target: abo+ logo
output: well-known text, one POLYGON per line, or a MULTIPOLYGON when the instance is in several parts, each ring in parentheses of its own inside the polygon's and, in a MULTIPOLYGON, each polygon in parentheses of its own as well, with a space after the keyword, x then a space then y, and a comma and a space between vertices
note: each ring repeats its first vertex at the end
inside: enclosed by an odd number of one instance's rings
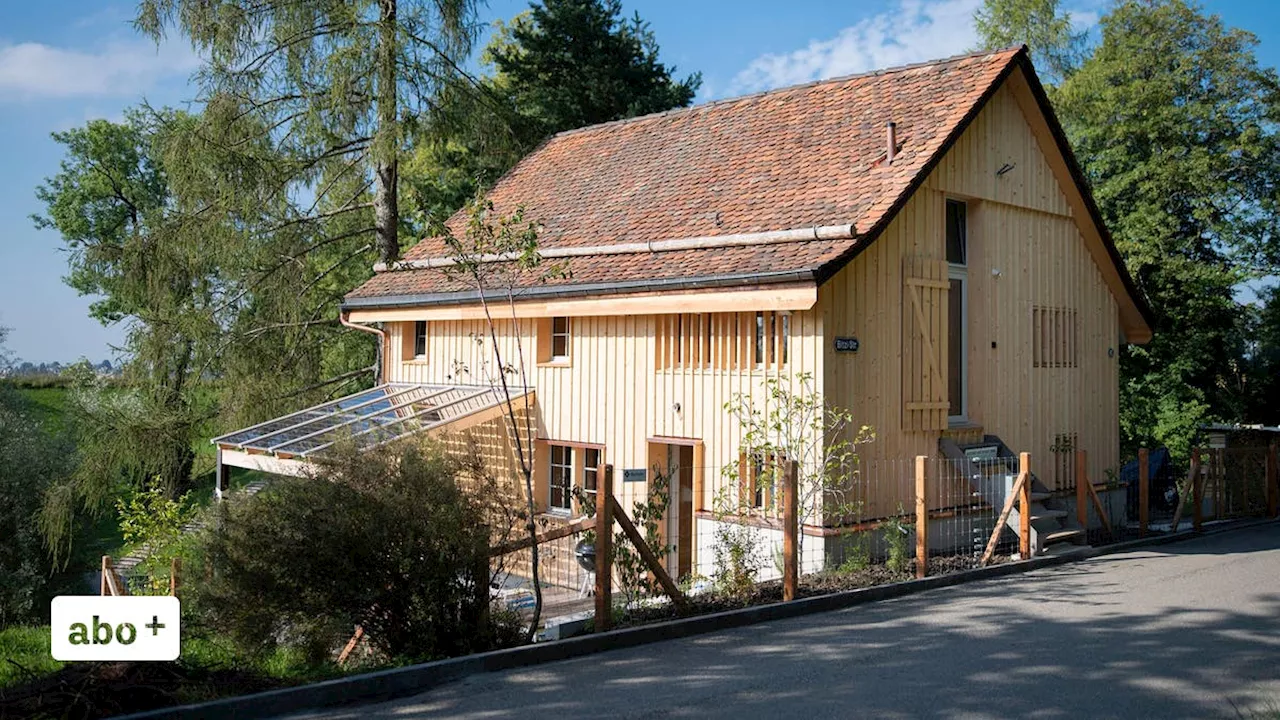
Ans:
POLYGON ((89 660, 98 661, 133 660, 176 660, 180 652, 180 601, 174 596, 61 596, 54 599, 51 608, 51 650, 54 658, 63 661, 89 660))

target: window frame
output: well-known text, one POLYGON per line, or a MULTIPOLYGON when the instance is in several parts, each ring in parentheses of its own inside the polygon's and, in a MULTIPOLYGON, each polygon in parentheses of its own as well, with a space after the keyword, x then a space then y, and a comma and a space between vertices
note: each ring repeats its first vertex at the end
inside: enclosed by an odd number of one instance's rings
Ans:
POLYGON ((584 496, 588 496, 594 501, 597 496, 600 475, 605 472, 603 461, 604 457, 602 449, 593 447, 583 447, 583 466, 581 490, 584 496), (590 463, 593 453, 595 457, 595 464, 590 463), (588 482, 588 474, 590 474, 591 482, 588 482))
POLYGON ((413 346, 413 353, 412 358, 415 360, 421 360, 427 357, 428 323, 424 320, 414 321, 412 338, 413 346))
POLYGON ((963 267, 967 267, 968 253, 968 215, 969 203, 965 200, 954 198, 947 198, 945 202, 944 217, 944 251, 948 265, 963 267), (959 259, 954 259, 951 252, 952 248, 951 233, 953 228, 951 213, 952 207, 961 209, 956 225, 957 233, 957 247, 959 254, 959 259))
POLYGON ((552 443, 548 443, 548 483, 547 504, 548 512, 558 514, 572 514, 573 501, 574 473, 574 446, 552 443), (563 504, 556 504, 556 490, 561 490, 563 504), (557 483, 558 476, 557 471, 561 471, 558 479, 562 480, 562 485, 557 483), (557 450, 560 455, 560 462, 556 462, 557 450))
POLYGON ((571 319, 567 316, 555 316, 551 318, 550 341, 551 345, 550 354, 550 362, 557 363, 563 363, 568 361, 570 357, 570 345, 572 333, 571 319), (557 341, 563 341, 562 352, 557 352, 557 341), (557 330, 557 322, 563 322, 564 327, 563 331, 557 330))

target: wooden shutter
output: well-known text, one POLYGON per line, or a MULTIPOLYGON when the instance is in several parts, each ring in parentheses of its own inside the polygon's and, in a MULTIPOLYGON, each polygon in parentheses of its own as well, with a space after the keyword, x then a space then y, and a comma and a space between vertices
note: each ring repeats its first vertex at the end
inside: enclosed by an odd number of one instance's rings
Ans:
POLYGON ((902 323, 902 429, 908 431, 944 430, 947 426, 949 406, 947 381, 948 345, 948 267, 945 261, 919 257, 906 257, 903 264, 902 323))

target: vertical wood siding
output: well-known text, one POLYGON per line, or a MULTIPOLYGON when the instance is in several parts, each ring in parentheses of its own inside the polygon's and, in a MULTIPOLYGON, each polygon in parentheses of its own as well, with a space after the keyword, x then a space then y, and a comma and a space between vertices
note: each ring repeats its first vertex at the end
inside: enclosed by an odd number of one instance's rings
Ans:
POLYGON ((831 336, 855 335, 861 343, 858 353, 835 353, 828 343, 825 385, 829 402, 851 408, 857 421, 874 426, 878 439, 862 453, 869 459, 935 454, 939 432, 902 430, 903 367, 902 314, 901 269, 905 258, 945 258, 944 203, 949 197, 968 201, 968 417, 987 433, 1000 436, 1014 451, 1030 450, 1039 476, 1052 486, 1056 458, 1050 450, 1057 435, 1075 433, 1089 454, 1090 476, 1098 480, 1118 464, 1118 309, 1072 218, 1070 208, 1010 89, 1000 89, 882 236, 820 289, 819 311, 831 336), (1033 367, 1034 308, 1074 310, 1078 322, 1073 351, 1077 367, 1033 367))
MULTIPOLYGON (((657 369, 658 315, 571 318, 570 360, 566 366, 536 363, 537 320, 501 321, 498 328, 498 346, 506 363, 517 366, 517 335, 522 338, 529 381, 537 390, 536 435, 542 439, 605 445, 605 462, 615 467, 614 488, 626 508, 643 496, 644 484, 622 482, 622 469, 651 467, 647 438, 660 436, 701 440, 703 444, 701 485, 705 488, 702 498, 695 498, 695 509, 710 509, 709 499, 719 486, 721 467, 737 461, 742 430, 723 408, 738 393, 747 394, 765 408, 764 379, 779 376, 793 384, 798 373, 809 372, 819 393, 823 377, 822 329, 817 313, 812 310, 792 313, 786 368, 712 367, 657 369)), ((431 383, 484 383, 495 367, 484 321, 433 321, 428 326, 426 360, 393 360, 389 381, 431 383)), ((390 347, 398 347, 405 333, 412 332, 413 322, 390 323, 390 347)))

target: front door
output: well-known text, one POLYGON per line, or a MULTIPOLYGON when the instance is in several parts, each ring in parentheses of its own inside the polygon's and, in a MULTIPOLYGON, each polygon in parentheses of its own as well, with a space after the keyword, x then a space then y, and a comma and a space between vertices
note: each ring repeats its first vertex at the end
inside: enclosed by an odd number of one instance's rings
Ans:
POLYGON ((673 547, 668 556, 667 570, 678 580, 692 573, 693 547, 693 492, 694 454, 692 445, 667 445, 667 467, 670 479, 670 501, 667 513, 667 542, 673 547))

